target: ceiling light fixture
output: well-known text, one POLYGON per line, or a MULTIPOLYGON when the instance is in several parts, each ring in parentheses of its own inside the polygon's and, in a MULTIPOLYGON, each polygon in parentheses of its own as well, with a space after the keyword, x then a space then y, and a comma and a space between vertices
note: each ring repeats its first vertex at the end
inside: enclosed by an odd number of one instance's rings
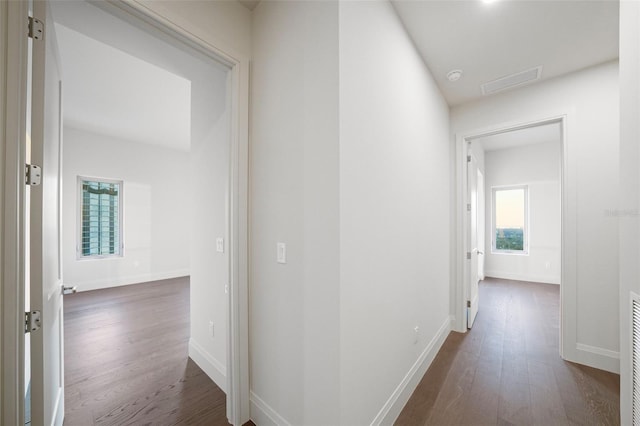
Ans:
POLYGON ((452 82, 458 81, 461 78, 463 73, 462 70, 461 70, 458 69, 450 71, 447 75, 447 79, 452 82))
POLYGON ((482 0, 482 2, 486 4, 490 4, 495 2, 498 0, 482 0))

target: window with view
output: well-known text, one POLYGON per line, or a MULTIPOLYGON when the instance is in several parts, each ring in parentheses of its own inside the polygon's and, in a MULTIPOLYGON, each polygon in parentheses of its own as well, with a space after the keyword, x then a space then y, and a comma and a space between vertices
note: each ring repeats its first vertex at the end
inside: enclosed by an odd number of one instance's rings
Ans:
POLYGON ((79 202, 80 208, 79 241, 78 248, 80 257, 99 257, 118 256, 122 255, 122 181, 88 178, 79 178, 79 202))
POLYGON ((520 187, 496 188, 493 189, 493 242, 492 248, 494 252, 518 253, 527 254, 527 242, 528 237, 527 233, 528 195, 526 186, 518 186, 520 187))

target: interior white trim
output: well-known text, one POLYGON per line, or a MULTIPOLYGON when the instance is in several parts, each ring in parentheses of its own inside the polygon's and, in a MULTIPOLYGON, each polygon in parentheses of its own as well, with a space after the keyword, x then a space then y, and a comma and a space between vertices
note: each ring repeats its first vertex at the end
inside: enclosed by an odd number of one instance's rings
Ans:
POLYGON ((456 233, 454 241, 455 250, 454 254, 455 270, 454 291, 452 291, 454 306, 452 314, 455 318, 454 331, 467 332, 465 315, 467 296, 466 278, 468 271, 466 256, 468 249, 468 226, 466 218, 466 196, 467 192, 466 163, 468 141, 478 138, 555 122, 560 123, 562 131, 561 142, 562 171, 561 184, 562 201, 561 240, 561 269, 560 308, 561 312, 560 329, 560 355, 566 360, 581 362, 577 344, 577 274, 576 253, 577 247, 576 216, 576 199, 575 176, 576 170, 570 166, 569 160, 571 155, 567 141, 575 113, 574 109, 570 108, 542 117, 524 117, 520 120, 489 125, 484 128, 467 131, 455 135, 455 144, 456 202, 456 233))
POLYGON ((190 338, 189 343, 189 356, 225 393, 227 392, 226 385, 227 385, 226 370, 225 366, 221 363, 205 350, 202 346, 197 343, 194 339, 190 338))
POLYGON ((56 396, 54 406, 54 411, 52 417, 53 420, 54 418, 55 425, 63 425, 64 414, 63 409, 60 408, 64 405, 61 404, 62 391, 60 388, 59 390, 56 394, 56 396))
POLYGON ((251 411, 251 418, 254 423, 260 426, 291 426, 291 423, 278 414, 274 409, 252 391, 250 392, 251 411))
POLYGON ((371 425, 382 425, 393 424, 397 419, 409 399, 445 341, 451 330, 452 318, 447 316, 436 334, 425 348, 416 361, 371 423, 371 425))
POLYGON ((620 374, 620 353, 606 349, 592 346, 580 343, 576 343, 576 353, 574 361, 575 362, 617 374, 620 374))
POLYGON ((584 344, 578 343, 576 346, 578 350, 589 352, 601 356, 620 360, 620 354, 618 351, 614 351, 602 348, 584 344))
POLYGON ((24 424, 24 397, 25 392, 24 373, 24 252, 24 174, 26 130, 27 82, 27 61, 28 55, 27 44, 28 3, 24 1, 0 2, 0 28, 2 28, 0 39, 0 129, 3 147, 0 151, 0 161, 4 171, 0 175, 0 190, 3 194, 0 215, 1 231, 0 270, 0 424, 13 425, 24 424))

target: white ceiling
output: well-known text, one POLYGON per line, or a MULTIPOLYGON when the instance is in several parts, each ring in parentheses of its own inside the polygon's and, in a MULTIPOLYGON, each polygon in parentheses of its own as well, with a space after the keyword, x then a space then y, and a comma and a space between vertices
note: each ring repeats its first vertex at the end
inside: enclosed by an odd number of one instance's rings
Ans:
POLYGON ((617 0, 496 0, 490 4, 479 0, 392 0, 395 8, 450 106, 454 106, 482 97, 480 85, 498 78, 542 65, 542 80, 565 74, 618 58, 618 14, 619 4, 617 0), (454 69, 463 69, 463 77, 454 83, 448 81, 445 74, 454 69))
POLYGON ((132 141, 155 144, 186 151, 190 149, 191 84, 189 80, 133 56, 120 50, 56 23, 56 29, 63 71, 64 120, 66 124, 78 128, 132 141))
POLYGON ((560 123, 551 123, 547 124, 511 131, 474 139, 472 143, 479 143, 484 151, 492 151, 504 149, 514 148, 543 143, 555 142, 559 143, 561 139, 561 128, 560 123))

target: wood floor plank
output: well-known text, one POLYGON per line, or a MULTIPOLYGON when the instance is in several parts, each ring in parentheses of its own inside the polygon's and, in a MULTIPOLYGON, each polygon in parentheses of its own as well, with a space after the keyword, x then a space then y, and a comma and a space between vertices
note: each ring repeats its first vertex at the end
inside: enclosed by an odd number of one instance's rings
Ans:
POLYGON ((470 391, 474 378, 478 356, 466 351, 459 351, 455 356, 452 367, 447 376, 447 380, 443 383, 433 408, 425 424, 428 425, 441 425, 450 422, 461 424, 463 416, 463 410, 467 405, 470 395, 470 391))
POLYGON ((226 396, 188 356, 189 322, 189 279, 167 280, 80 293, 65 297, 65 426, 112 425, 227 425, 226 412, 226 396))
POLYGON ((529 360, 528 364, 531 406, 531 411, 533 419, 532 424, 541 426, 561 424, 568 424, 569 420, 566 414, 562 401, 561 395, 556 383, 553 367, 542 362, 529 360))
POLYGON ((451 333, 401 413, 395 424, 404 426, 445 425, 618 425, 620 421, 619 410, 619 375, 563 361, 559 355, 559 286, 497 279, 488 279, 480 283, 480 308, 474 327, 467 334, 451 333))

